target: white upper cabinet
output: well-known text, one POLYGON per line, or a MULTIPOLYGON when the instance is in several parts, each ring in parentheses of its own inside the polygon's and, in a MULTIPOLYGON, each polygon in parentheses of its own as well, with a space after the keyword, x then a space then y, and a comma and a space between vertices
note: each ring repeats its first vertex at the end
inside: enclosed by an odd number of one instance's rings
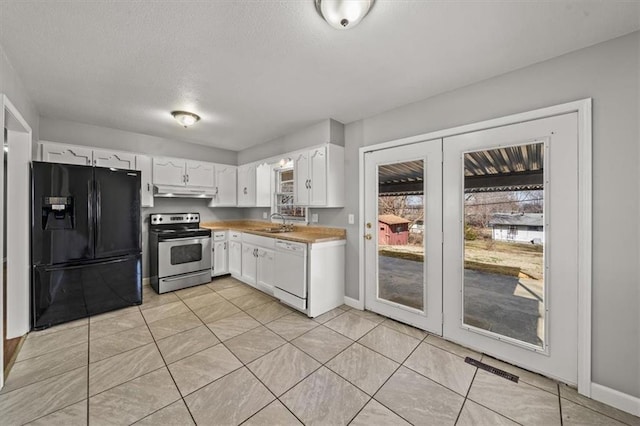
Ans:
POLYGON ((214 166, 212 163, 193 161, 186 161, 186 185, 191 186, 205 187, 214 188, 214 166))
POLYGON ((182 159, 161 157, 154 157, 153 162, 153 183, 157 185, 185 186, 196 187, 203 187, 214 188, 214 163, 209 163, 182 159))
POLYGON ((309 206, 309 192, 310 168, 308 152, 297 153, 294 159, 294 183, 295 187, 294 192, 294 204, 301 206, 309 206))
POLYGON ((312 150, 294 154, 294 183, 295 187, 294 196, 295 204, 301 206, 324 207, 344 207, 344 147, 329 144, 312 150))
POLYGON ((41 143, 42 149, 41 160, 45 162, 49 162, 80 165, 92 165, 93 151, 91 148, 47 142, 45 143, 41 143))
POLYGON ((172 158, 158 157, 153 157, 153 183, 157 185, 167 185, 182 186, 186 185, 185 160, 172 158))
POLYGON ((310 161, 309 182, 309 206, 323 206, 327 204, 327 164, 326 147, 322 147, 311 151, 309 161, 310 161))
POLYGON ((154 203, 152 177, 152 158, 144 155, 136 155, 135 160, 135 169, 141 171, 141 203, 142 207, 153 207, 154 203))
POLYGON ((135 154, 127 152, 122 152, 103 150, 93 150, 93 165, 97 167, 109 167, 121 169, 135 170, 136 166, 135 162, 136 158, 135 154))
POLYGON ((256 166, 256 200, 255 207, 271 207, 272 196, 271 185, 273 178, 273 170, 271 164, 267 163, 262 163, 256 166))
POLYGON ((237 206, 244 207, 255 207, 256 203, 256 166, 252 164, 237 167, 237 206))
POLYGON ((215 195, 212 199, 209 205, 210 207, 223 206, 236 206, 237 202, 237 167, 228 165, 216 164, 214 167, 214 177, 215 195))

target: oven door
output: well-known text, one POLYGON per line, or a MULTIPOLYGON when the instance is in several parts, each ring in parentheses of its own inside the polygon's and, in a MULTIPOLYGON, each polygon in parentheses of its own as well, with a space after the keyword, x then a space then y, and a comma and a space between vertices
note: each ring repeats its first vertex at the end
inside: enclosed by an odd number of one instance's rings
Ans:
POLYGON ((162 241, 158 243, 158 276, 161 278, 204 270, 210 270, 211 266, 211 236, 207 237, 195 237, 179 238, 162 241))

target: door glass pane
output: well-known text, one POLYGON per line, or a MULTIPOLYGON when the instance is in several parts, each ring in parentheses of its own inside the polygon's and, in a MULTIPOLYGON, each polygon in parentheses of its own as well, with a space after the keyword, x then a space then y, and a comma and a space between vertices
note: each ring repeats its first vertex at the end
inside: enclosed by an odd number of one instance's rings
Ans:
POLYGON ((544 207, 544 143, 529 144, 482 151, 469 152, 464 155, 464 304, 464 324, 544 348, 545 335, 544 246, 545 242, 544 207))
POLYGON ((174 265, 193 262, 199 262, 202 258, 202 244, 190 244, 184 245, 174 246, 170 248, 171 256, 171 264, 174 265))
POLYGON ((378 166, 378 208, 377 223, 373 224, 370 233, 373 238, 377 238, 378 248, 378 298, 423 311, 425 306, 424 253, 425 224, 424 163, 423 159, 406 162, 378 166))

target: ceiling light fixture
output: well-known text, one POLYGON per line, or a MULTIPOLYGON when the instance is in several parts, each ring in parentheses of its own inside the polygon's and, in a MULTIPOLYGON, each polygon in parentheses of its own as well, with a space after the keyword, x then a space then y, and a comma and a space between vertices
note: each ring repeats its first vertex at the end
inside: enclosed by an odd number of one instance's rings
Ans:
POLYGON ((315 6, 318 13, 333 27, 337 29, 349 29, 355 27, 369 12, 375 0, 315 0, 315 6))
POLYGON ((199 116, 193 113, 184 111, 174 111, 170 113, 174 118, 179 123, 186 128, 194 124, 200 120, 199 116))

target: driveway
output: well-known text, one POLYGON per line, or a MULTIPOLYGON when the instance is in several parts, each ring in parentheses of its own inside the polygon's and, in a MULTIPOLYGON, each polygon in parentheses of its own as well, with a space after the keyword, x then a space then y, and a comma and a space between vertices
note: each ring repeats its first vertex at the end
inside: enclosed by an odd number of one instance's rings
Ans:
MULTIPOLYGON (((467 324, 536 345, 541 345, 544 331, 543 322, 544 307, 538 289, 542 287, 541 283, 515 277, 470 270, 465 270, 465 285, 464 300, 465 322, 467 324)), ((381 298, 422 310, 423 303, 423 263, 394 257, 380 256, 379 275, 380 287, 379 292, 381 298)))

